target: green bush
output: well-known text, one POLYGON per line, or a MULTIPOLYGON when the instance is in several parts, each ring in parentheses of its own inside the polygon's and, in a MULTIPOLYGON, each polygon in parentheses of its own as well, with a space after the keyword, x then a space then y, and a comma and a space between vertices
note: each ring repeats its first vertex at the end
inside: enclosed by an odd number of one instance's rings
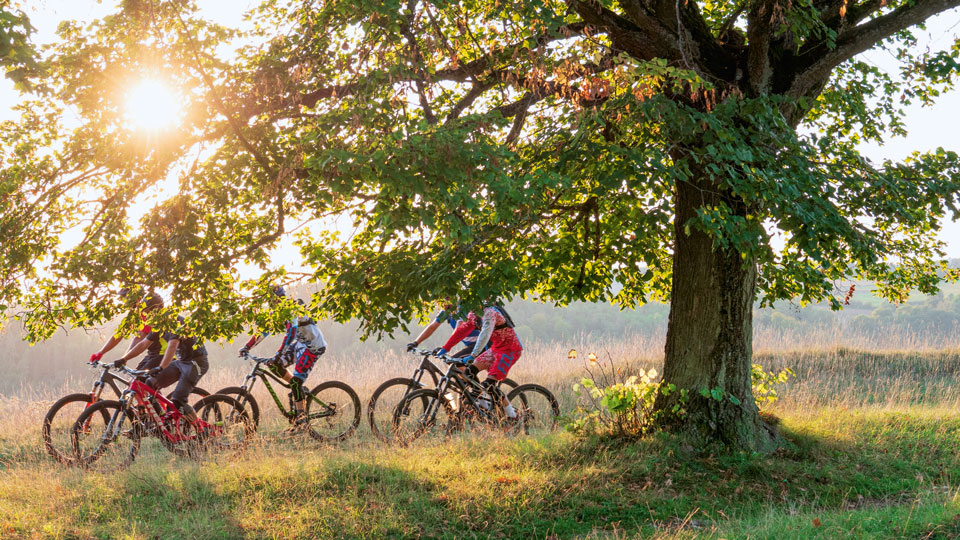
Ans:
MULTIPOLYGON (((669 413, 682 416, 686 413, 682 404, 687 402, 691 390, 720 401, 725 399, 737 406, 741 401, 732 395, 727 395, 719 388, 677 389, 675 385, 663 382, 655 369, 645 370, 640 368, 635 374, 616 367, 611 359, 607 362, 600 361, 591 353, 585 368, 588 375, 572 386, 579 403, 573 413, 567 416, 565 424, 567 430, 579 435, 594 435, 618 437, 637 437, 649 431, 664 411, 654 411, 654 403, 659 392, 665 395, 679 391, 682 397, 669 413)), ((766 371, 758 364, 753 364, 751 375, 752 390, 758 409, 774 403, 778 398, 777 387, 795 374, 788 368, 778 372, 766 371)))

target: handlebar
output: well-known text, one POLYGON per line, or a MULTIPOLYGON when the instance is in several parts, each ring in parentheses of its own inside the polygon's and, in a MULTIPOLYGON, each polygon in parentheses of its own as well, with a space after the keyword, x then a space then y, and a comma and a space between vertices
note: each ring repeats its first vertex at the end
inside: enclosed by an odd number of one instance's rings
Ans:
POLYGON ((125 366, 116 367, 113 362, 106 362, 98 361, 87 364, 91 367, 108 370, 116 370, 136 377, 143 376, 147 376, 150 370, 135 370, 125 366))
POLYGON ((250 360, 254 361, 256 363, 260 364, 275 361, 277 358, 277 356, 271 357, 257 357, 250 354, 247 352, 245 353, 241 353, 241 357, 250 360))
POLYGON ((444 363, 450 365, 460 365, 462 366, 469 365, 469 362, 465 362, 461 359, 451 357, 447 354, 434 354, 433 350, 426 350, 417 348, 413 348, 408 352, 422 356, 431 356, 440 359, 444 363))
POLYGON ((453 358, 446 355, 440 355, 441 360, 446 364, 451 365, 457 365, 464 366, 468 365, 473 362, 468 362, 461 358, 453 358))

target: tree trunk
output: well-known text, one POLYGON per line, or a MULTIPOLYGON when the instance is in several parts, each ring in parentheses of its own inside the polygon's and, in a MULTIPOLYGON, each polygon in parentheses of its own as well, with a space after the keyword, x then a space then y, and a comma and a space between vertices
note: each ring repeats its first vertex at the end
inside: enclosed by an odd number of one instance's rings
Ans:
MULTIPOLYGON (((676 189, 676 207, 671 305, 667 331, 663 380, 676 386, 678 392, 657 396, 656 411, 662 411, 664 427, 682 433, 695 445, 720 442, 737 449, 766 452, 775 449, 779 442, 775 431, 760 418, 751 387, 752 343, 752 311, 756 282, 756 261, 734 249, 714 248, 712 239, 703 232, 690 227, 688 235, 684 225, 696 215, 696 208, 715 205, 721 201, 720 189, 706 182, 678 182, 676 189), (687 411, 682 417, 672 413, 676 404, 687 411), (687 401, 683 404, 679 388, 688 390, 687 401), (701 391, 720 390, 704 398, 701 391)), ((721 197, 739 215, 746 215, 746 208, 741 202, 721 197)))

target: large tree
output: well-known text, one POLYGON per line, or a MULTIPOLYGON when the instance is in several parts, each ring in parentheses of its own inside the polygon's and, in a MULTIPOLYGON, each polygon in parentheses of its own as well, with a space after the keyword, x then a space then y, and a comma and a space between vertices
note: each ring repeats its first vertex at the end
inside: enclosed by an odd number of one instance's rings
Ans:
MULTIPOLYGON (((843 303, 845 279, 872 280, 883 297, 902 300, 912 288, 932 293, 941 279, 952 277, 935 234, 944 216, 956 216, 960 178, 957 154, 941 150, 876 164, 859 155, 857 144, 903 133, 903 106, 931 99, 955 83, 958 43, 942 51, 915 51, 911 29, 960 0, 665 1, 659 0, 581 1, 480 0, 465 2, 267 1, 254 14, 255 25, 237 59, 226 58, 220 45, 234 34, 199 20, 186 1, 126 0, 119 14, 87 27, 66 24, 46 60, 48 95, 23 107, 23 121, 3 126, 1 137, 15 152, 3 163, 4 217, 26 224, 12 242, 19 257, 5 261, 8 273, 31 285, 5 295, 23 306, 22 316, 36 338, 67 320, 82 325, 108 317, 118 306, 105 293, 126 283, 165 286, 199 331, 210 337, 236 334, 244 323, 262 316, 256 303, 276 274, 245 284, 235 269, 242 262, 270 268, 269 250, 298 230, 297 241, 322 288, 310 308, 341 320, 359 318, 365 332, 391 331, 425 310, 430 299, 457 296, 466 304, 525 293, 553 302, 609 300, 628 308, 652 299, 671 302, 663 379, 689 392, 682 419, 665 413, 662 420, 701 441, 718 440, 743 449, 770 449, 777 438, 759 417, 750 390, 752 306, 781 299, 843 303), (178 130, 147 137, 126 127, 119 97, 124 84, 146 74, 176 83, 188 112, 178 130), (153 184, 177 178, 179 192, 152 206, 138 222, 128 214, 153 184), (856 56, 878 46, 899 59, 900 73, 889 74, 856 56), (62 235, 80 223, 83 239, 57 248, 62 235), (81 120, 77 126, 63 120, 65 110, 81 120)), ((681 392, 658 398, 659 411, 671 412, 681 392)))

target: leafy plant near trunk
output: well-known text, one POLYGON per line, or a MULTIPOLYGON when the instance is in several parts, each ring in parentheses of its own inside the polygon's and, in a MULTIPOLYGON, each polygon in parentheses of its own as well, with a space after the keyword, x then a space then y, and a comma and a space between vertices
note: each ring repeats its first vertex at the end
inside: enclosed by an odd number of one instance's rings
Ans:
MULTIPOLYGON (((704 398, 719 402, 728 401, 734 405, 741 405, 742 401, 737 396, 727 393, 721 388, 679 388, 658 378, 658 372, 654 369, 625 370, 617 367, 610 357, 605 363, 591 353, 585 368, 588 374, 572 387, 578 399, 576 409, 567 416, 565 426, 567 430, 582 436, 594 435, 631 438, 640 436, 657 427, 668 417, 672 420, 682 420, 687 413, 686 406, 692 394, 698 394, 704 398), (655 409, 655 401, 660 394, 667 396, 676 395, 675 405, 668 411, 655 409)), ((795 373, 787 367, 778 372, 766 371, 758 364, 753 364, 751 374, 753 398, 758 409, 771 405, 778 399, 777 386, 783 384, 795 373)))
MULTIPOLYGON (((691 393, 683 420, 662 425, 747 450, 771 450, 779 438, 759 417, 751 392, 752 308, 755 300, 829 301, 841 308, 844 292, 834 285, 851 278, 873 281, 880 296, 902 301, 911 289, 934 292, 940 279, 956 279, 958 270, 947 268, 936 233, 943 218, 957 215, 960 173, 957 153, 942 149, 876 164, 860 156, 856 145, 903 132, 904 105, 932 99, 955 84, 955 48, 928 53, 914 49, 911 28, 960 4, 960 0, 669 1, 481 0, 471 2, 267 1, 256 10, 257 25, 235 61, 221 53, 235 32, 201 21, 189 0, 124 1, 120 14, 88 26, 67 23, 45 59, 47 95, 23 102, 20 121, 0 127, 2 304, 19 303, 32 338, 48 337, 58 325, 102 322, 121 307, 110 292, 130 283, 168 287, 176 309, 188 311, 191 330, 208 338, 236 335, 246 323, 263 318, 263 284, 244 279, 236 270, 245 263, 275 270, 269 250, 295 237, 313 280, 325 284, 310 307, 317 316, 361 320, 363 333, 393 332, 430 309, 430 300, 456 296, 468 304, 529 294, 551 302, 608 301, 627 308, 652 300, 671 301, 663 379, 679 388, 708 388, 742 402, 691 393), (119 112, 117 81, 158 73, 180 88, 186 113, 178 131, 145 138, 126 127, 119 112), (177 193, 157 203, 140 220, 130 217, 152 185, 177 179, 177 193), (886 49, 902 63, 896 78, 856 58, 874 46, 886 49), (84 238, 73 245, 60 245, 60 234, 81 228, 84 238), (76 128, 61 121, 68 110, 80 121, 76 128)), ((660 392, 652 407, 671 412, 682 396, 660 392)))

